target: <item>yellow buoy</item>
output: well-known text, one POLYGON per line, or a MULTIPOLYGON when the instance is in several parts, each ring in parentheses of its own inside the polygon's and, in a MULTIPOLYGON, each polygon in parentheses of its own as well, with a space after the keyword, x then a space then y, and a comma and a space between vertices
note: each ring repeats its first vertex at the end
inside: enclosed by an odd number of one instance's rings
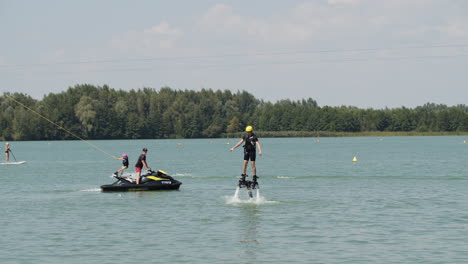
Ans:
POLYGON ((465 140, 464 143, 465 144, 468 142, 465 140))
POLYGON ((356 156, 355 155, 352 161, 354 162, 357 162, 358 161, 356 156))

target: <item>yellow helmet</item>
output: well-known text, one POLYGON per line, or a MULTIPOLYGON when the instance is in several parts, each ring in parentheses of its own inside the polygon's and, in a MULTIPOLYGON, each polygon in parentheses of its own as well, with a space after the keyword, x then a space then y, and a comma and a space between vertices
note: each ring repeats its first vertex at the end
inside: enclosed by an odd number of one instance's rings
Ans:
POLYGON ((247 132, 252 132, 253 131, 253 127, 251 126, 247 126, 245 130, 247 132))

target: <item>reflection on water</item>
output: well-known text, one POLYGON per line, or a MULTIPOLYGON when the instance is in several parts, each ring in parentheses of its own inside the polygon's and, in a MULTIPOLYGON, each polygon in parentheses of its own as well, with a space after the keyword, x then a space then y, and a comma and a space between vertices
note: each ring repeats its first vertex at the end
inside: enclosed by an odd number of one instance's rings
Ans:
POLYGON ((258 238, 260 223, 261 219, 259 210, 258 205, 252 204, 247 204, 249 205, 239 207, 240 215, 243 218, 238 222, 242 225, 239 229, 241 230, 240 235, 239 242, 241 246, 242 250, 241 258, 245 258, 246 262, 251 262, 255 263, 257 259, 257 252, 259 248, 260 242, 258 238))

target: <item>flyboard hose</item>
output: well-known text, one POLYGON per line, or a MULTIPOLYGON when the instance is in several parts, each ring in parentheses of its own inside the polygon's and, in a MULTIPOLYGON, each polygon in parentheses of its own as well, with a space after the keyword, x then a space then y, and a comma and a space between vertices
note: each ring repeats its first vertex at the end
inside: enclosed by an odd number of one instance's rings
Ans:
POLYGON ((7 94, 4 95, 9 98, 26 109, 30 111, 45 120, 54 125, 58 128, 64 131, 74 137, 86 143, 95 149, 115 159, 116 157, 113 155, 105 151, 94 144, 82 138, 65 128, 52 121, 46 117, 42 115, 36 111, 30 108, 17 100, 13 97, 7 94))

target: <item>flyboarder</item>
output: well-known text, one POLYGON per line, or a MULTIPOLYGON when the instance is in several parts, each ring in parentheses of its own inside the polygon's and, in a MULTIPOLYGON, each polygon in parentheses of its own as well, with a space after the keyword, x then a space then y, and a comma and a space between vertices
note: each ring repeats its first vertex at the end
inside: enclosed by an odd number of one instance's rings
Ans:
POLYGON ((239 181, 239 186, 246 185, 246 177, 249 177, 246 173, 248 162, 250 159, 251 163, 251 167, 253 175, 253 180, 254 188, 258 184, 257 182, 256 163, 255 165, 256 157, 256 145, 259 149, 259 156, 263 155, 261 145, 255 133, 253 133, 253 127, 249 125, 245 130, 246 133, 238 143, 230 149, 231 152, 238 147, 244 142, 244 156, 243 167, 241 177, 239 181))

